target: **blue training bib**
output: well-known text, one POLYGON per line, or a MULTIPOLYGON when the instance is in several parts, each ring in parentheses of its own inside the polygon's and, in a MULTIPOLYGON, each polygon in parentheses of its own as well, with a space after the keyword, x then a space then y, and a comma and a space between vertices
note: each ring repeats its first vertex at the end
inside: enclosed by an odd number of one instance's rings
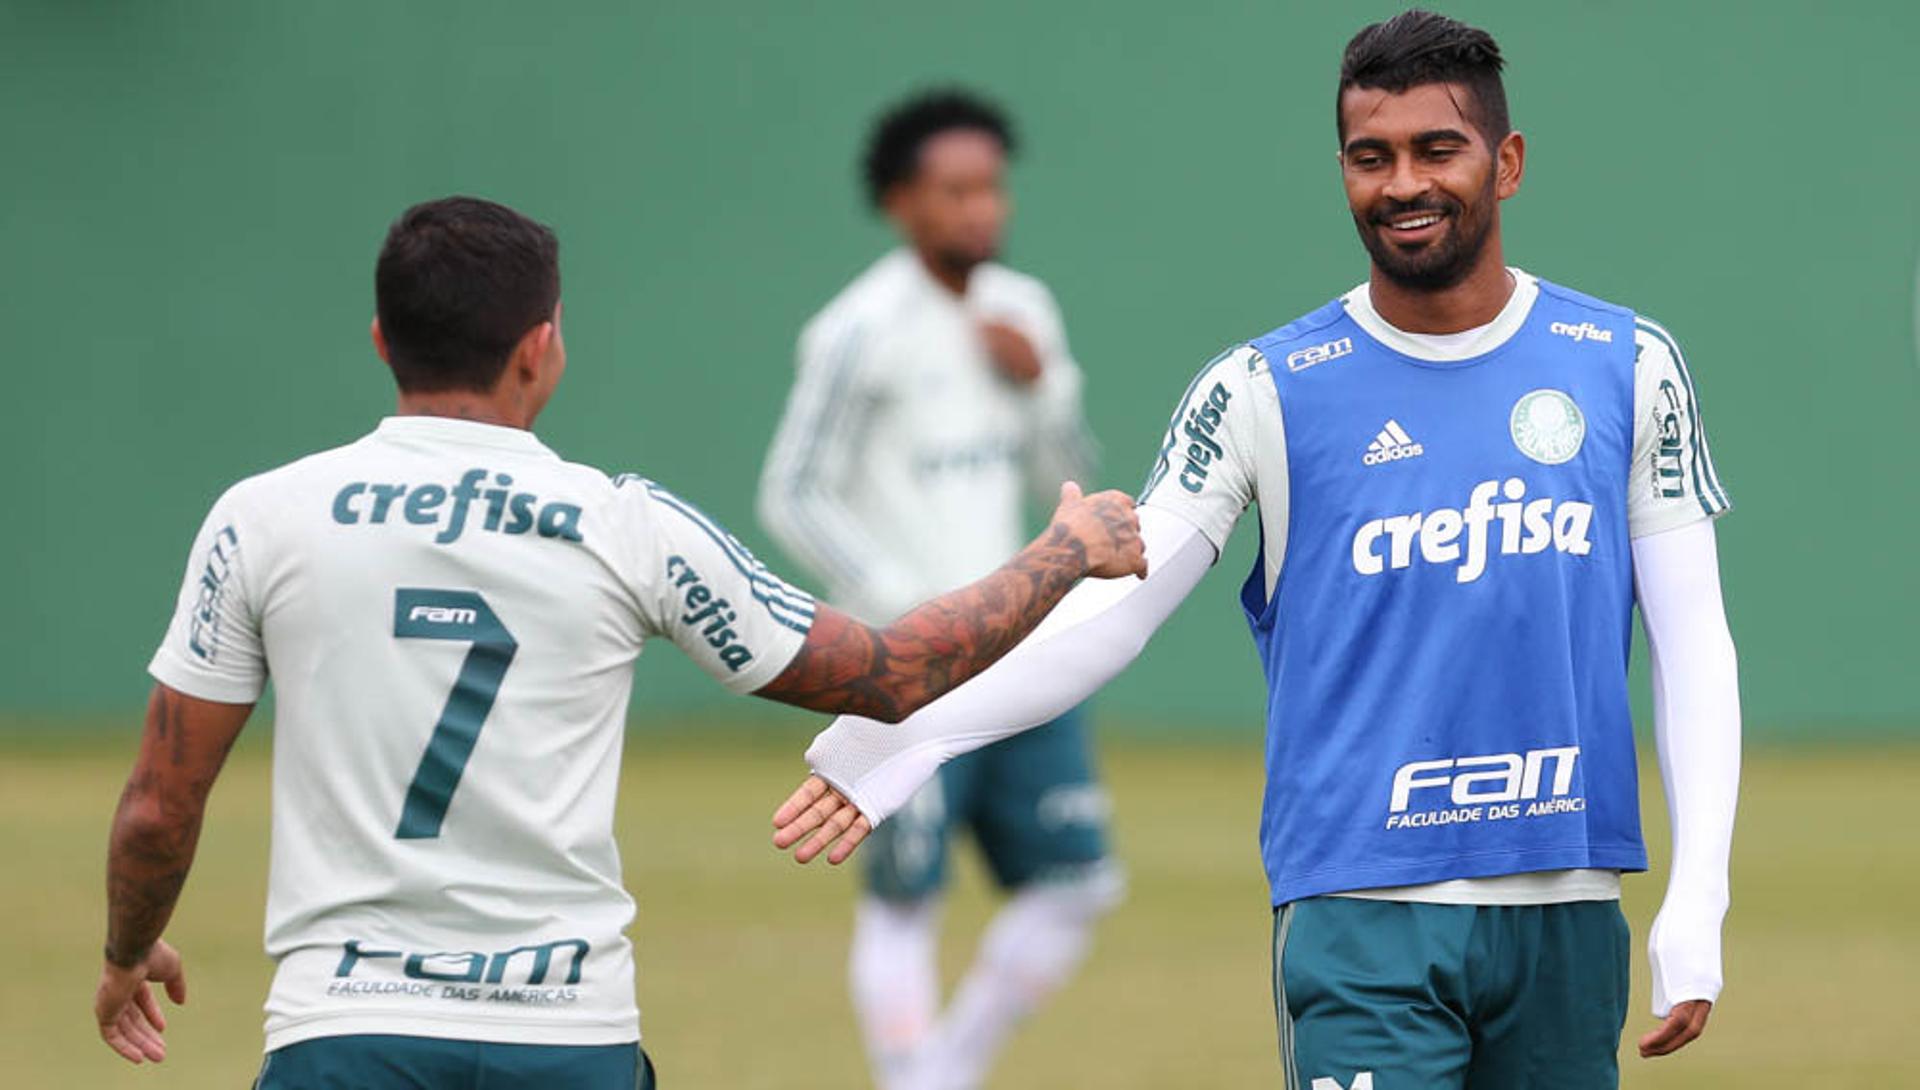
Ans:
POLYGON ((1634 429, 1634 320, 1631 312, 1542 281, 1523 327, 1497 349, 1472 359, 1436 363, 1407 356, 1370 337, 1336 301, 1251 343, 1268 359, 1284 421, 1290 484, 1283 570, 1269 600, 1259 561, 1241 593, 1268 683, 1265 795, 1260 836, 1274 904, 1334 892, 1566 868, 1645 870, 1627 678, 1633 600, 1626 503, 1634 429))

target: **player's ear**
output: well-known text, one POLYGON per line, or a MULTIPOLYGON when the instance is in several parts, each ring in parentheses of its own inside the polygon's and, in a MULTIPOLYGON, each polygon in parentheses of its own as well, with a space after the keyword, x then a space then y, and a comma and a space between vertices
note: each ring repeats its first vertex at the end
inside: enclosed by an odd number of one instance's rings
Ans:
POLYGON ((372 321, 370 327, 370 335, 377 354, 381 360, 391 366, 390 351, 378 317, 376 316, 372 321))
POLYGON ((904 232, 910 229, 912 222, 912 202, 909 187, 904 183, 896 182, 882 195, 880 209, 889 221, 904 232))
POLYGON ((524 385, 537 385, 541 378, 557 333, 557 328, 553 319, 541 323, 528 330, 517 345, 509 362, 509 367, 524 385))
POLYGON ((1504 200, 1513 196, 1519 191, 1524 173, 1525 159, 1525 143, 1523 135, 1516 130, 1508 133, 1500 142, 1495 150, 1496 192, 1498 199, 1504 200))

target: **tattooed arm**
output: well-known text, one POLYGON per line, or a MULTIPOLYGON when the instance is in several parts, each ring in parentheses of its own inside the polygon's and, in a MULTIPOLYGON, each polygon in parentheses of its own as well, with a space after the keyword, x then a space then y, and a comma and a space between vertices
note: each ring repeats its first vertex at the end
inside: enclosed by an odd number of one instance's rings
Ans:
POLYGON ((165 1019, 147 983, 162 983, 175 1003, 185 1002, 185 982, 179 955, 160 938, 171 915, 192 862, 209 791, 253 705, 219 703, 193 698, 163 685, 153 687, 141 747, 113 820, 108 859, 108 932, 95 1011, 101 1037, 130 1062, 163 1060, 165 1019))
POLYGON ((1145 574, 1146 566, 1132 501, 1120 492, 1106 492, 1084 497, 1074 483, 1062 485, 1062 500, 1047 530, 998 570, 976 582, 925 603, 884 627, 869 626, 824 606, 818 609, 803 647, 783 672, 754 695, 827 713, 849 713, 895 723, 988 667, 1027 635, 1083 576, 1110 578, 1145 574))

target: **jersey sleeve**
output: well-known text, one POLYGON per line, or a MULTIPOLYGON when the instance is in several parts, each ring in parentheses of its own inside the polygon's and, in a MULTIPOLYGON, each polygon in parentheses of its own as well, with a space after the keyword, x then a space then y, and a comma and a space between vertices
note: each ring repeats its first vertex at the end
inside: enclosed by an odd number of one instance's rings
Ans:
POLYGON ((637 489, 635 499, 645 506, 644 531, 648 539, 638 561, 648 569, 636 574, 643 624, 649 634, 671 639, 706 673, 735 693, 750 693, 769 683, 789 665, 809 634, 815 613, 814 597, 777 577, 721 525, 692 504, 653 482, 623 477, 622 486, 637 489))
POLYGON ((1172 512, 1201 530, 1218 550, 1223 547, 1239 517, 1256 498, 1256 444, 1252 374, 1265 362, 1252 346, 1240 345, 1212 359, 1195 377, 1178 403, 1156 460, 1140 496, 1140 503, 1172 512))
POLYGON ((1633 461, 1629 484, 1628 515, 1630 534, 1636 538, 1669 530, 1723 514, 1732 507, 1711 459, 1696 389, 1680 349, 1670 333, 1657 324, 1643 317, 1636 319, 1635 422, 1633 461))
POLYGON ((1082 405, 1083 375, 1070 351, 1058 305, 1045 286, 1035 280, 1029 325, 1044 370, 1031 391, 1033 418, 1031 441, 1027 444, 1025 469, 1031 493, 1043 504, 1054 502, 1061 481, 1083 477, 1094 470, 1094 447, 1084 420, 1082 405))
POLYGON ((215 503, 196 536, 169 628, 149 665, 149 673, 161 683, 188 696, 221 703, 251 704, 259 699, 268 677, 260 626, 261 609, 249 590, 248 570, 263 544, 249 524, 237 486, 215 503))
POLYGON ((881 350, 875 330, 853 318, 811 324, 799 341, 796 379, 767 456, 759 484, 757 509, 762 525, 795 561, 839 594, 846 588, 865 588, 871 601, 913 600, 917 579, 879 544, 845 496, 853 485, 872 407, 885 394, 877 373, 881 350))

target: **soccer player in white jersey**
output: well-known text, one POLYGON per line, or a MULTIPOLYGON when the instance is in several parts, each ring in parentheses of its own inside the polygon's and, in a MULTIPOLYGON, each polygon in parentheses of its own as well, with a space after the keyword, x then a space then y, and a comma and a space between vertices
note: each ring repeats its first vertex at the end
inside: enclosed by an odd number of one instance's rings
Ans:
MULTIPOLYGON (((1275 909, 1274 994, 1286 1085, 1321 1090, 1585 1090, 1618 1085, 1616 1052, 1626 1013, 1629 936, 1618 906, 1621 873, 1644 870, 1626 667, 1635 604, 1651 648, 1655 729, 1675 844, 1666 897, 1648 939, 1656 1026, 1639 1039, 1642 1056, 1669 1054, 1701 1034, 1719 990, 1740 732, 1735 656, 1721 600, 1713 520, 1729 506, 1710 459, 1689 369, 1670 333, 1644 317, 1504 265, 1499 204, 1520 190, 1527 145, 1510 127, 1498 47, 1486 32, 1416 10, 1362 30, 1346 47, 1337 94, 1340 175, 1372 269, 1366 283, 1273 332, 1231 348, 1200 371, 1178 407, 1141 501, 1151 576, 1074 592, 1039 630, 992 669, 895 727, 842 718, 809 751, 816 772, 776 815, 776 844, 841 860, 940 760, 1056 714, 1119 672, 1199 580, 1245 508, 1257 502, 1262 545, 1241 597, 1269 684, 1261 845, 1275 909)), ((1299 260, 1282 242, 1256 241, 1280 260, 1299 260)))
POLYGON ((214 504, 194 545, 173 621, 149 669, 156 680, 139 755, 115 816, 109 852, 108 933, 95 1010, 102 1038, 130 1061, 163 1060, 165 1020, 148 982, 185 1001, 180 956, 161 938, 191 863, 206 798, 228 749, 271 677, 277 692, 267 950, 276 962, 259 1087, 650 1087, 625 930, 634 907, 622 884, 611 827, 633 662, 648 638, 670 639, 727 689, 814 709, 899 717, 983 667, 1025 633, 1078 577, 1140 570, 1138 532, 1125 497, 1067 487, 1050 529, 1001 569, 878 628, 850 619, 784 582, 695 506, 651 481, 564 462, 529 430, 563 373, 557 240, 549 229, 490 201, 451 197, 413 207, 392 225, 377 263, 374 342, 399 385, 398 410, 364 438, 237 483, 214 504))
MULTIPOLYGON (((999 109, 964 92, 938 91, 915 96, 886 111, 873 128, 863 163, 868 196, 904 242, 857 277, 808 324, 800 337, 798 375, 761 481, 760 512, 770 534, 827 586, 830 598, 872 624, 897 616, 930 591, 989 571, 1019 546, 1027 495, 1048 493, 1086 468, 1078 368, 1069 354, 1059 311, 1044 284, 995 261, 1010 208, 1003 179, 1014 136, 999 109)), ((1121 897, 1122 877, 1106 856, 1105 805, 1077 712, 1070 711, 1043 726, 950 763, 868 846, 849 959, 850 993, 881 1090, 967 1090, 980 1084, 1017 1024, 1071 977, 1090 945, 1094 925, 1121 897), (939 917, 951 835, 969 829, 1008 900, 990 923, 968 972, 942 1011, 937 957, 939 917)))

